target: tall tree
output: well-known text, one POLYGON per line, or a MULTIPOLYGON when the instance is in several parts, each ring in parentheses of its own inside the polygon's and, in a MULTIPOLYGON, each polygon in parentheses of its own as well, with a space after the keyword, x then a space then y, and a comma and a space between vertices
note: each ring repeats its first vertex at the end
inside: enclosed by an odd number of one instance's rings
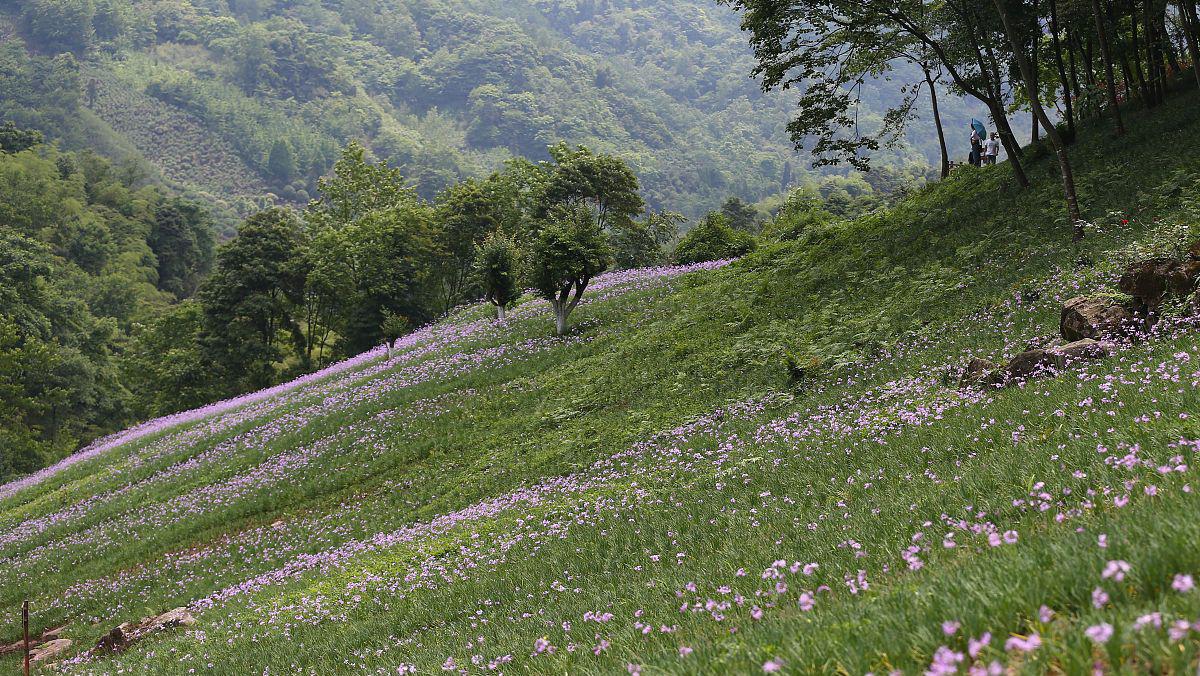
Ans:
POLYGON ((1116 135, 1122 135, 1126 132, 1120 110, 1116 88, 1116 80, 1112 53, 1106 23, 1106 15, 1101 5, 1102 0, 1092 0, 1092 6, 1096 24, 1096 30, 1105 71, 1105 86, 1109 104, 1109 108, 1114 120, 1116 135))
POLYGON ((1004 0, 993 0, 994 4, 1002 22, 1023 80, 1033 113, 1042 124, 1055 149, 1060 168, 1069 217, 1076 241, 1084 236, 1083 222, 1080 213, 1071 164, 1066 147, 1059 133, 1042 106, 1037 86, 1037 80, 1032 65, 1017 31, 1011 10, 1004 0))
POLYGON ((205 353, 218 370, 220 378, 231 391, 242 392, 271 385, 278 379, 277 365, 284 356, 281 343, 293 332, 295 320, 291 310, 302 294, 304 280, 296 275, 296 261, 302 254, 299 222, 288 211, 273 209, 253 215, 240 227, 238 236, 219 250, 213 274, 202 285, 199 295, 204 310, 203 329, 200 338, 205 353))
POLYGON ((475 279, 472 275, 477 247, 488 233, 495 231, 501 224, 500 204, 489 183, 468 179, 445 190, 437 198, 435 217, 445 255, 438 265, 438 274, 441 283, 439 304, 441 312, 471 298, 478 298, 477 287, 472 289, 475 279))
POLYGON ((591 211, 584 206, 558 207, 546 226, 542 228, 532 245, 528 265, 529 282, 536 291, 551 304, 555 317, 557 335, 564 335, 567 329, 567 321, 593 278, 608 268, 610 251, 604 236, 591 211))
POLYGON ((478 247, 475 257, 475 269, 483 289, 485 300, 496 308, 498 321, 504 321, 507 308, 518 299, 521 293, 518 275, 519 255, 514 241, 501 232, 497 231, 488 235, 478 247))
POLYGON ((584 147, 571 148, 564 143, 551 147, 549 151, 554 163, 540 195, 540 214, 544 215, 560 206, 584 206, 591 212, 593 221, 603 231, 617 224, 630 221, 643 211, 645 204, 640 194, 637 177, 624 161, 610 155, 596 154, 584 147))

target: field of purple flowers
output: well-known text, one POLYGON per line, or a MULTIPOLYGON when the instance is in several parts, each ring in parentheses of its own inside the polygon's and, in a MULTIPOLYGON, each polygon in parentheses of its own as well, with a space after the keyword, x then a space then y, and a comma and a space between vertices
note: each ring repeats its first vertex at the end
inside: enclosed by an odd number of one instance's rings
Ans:
MULTIPOLYGON (((31 599, 36 630, 63 625, 73 644, 56 667, 68 673, 369 674, 444 673, 1195 673, 1200 657, 1200 477, 1200 349, 1196 321, 1173 308, 1152 334, 1104 359, 1004 390, 960 391, 956 375, 971 357, 1009 357, 1057 327, 1059 307, 1072 295, 1111 289, 1123 264, 1200 237, 1200 168, 1162 159, 1133 180, 1082 157, 1081 186, 1108 194, 1113 207, 1078 248, 1038 218, 1056 201, 1053 184, 1015 199, 1004 221, 930 217, 978 186, 959 176, 918 195, 889 213, 830 228, 800 241, 775 244, 742 261, 609 274, 590 288, 566 338, 553 338, 546 304, 527 300, 498 325, 483 306, 469 307, 402 340, 389 361, 382 348, 285 386, 139 426, 0 490, 0 644, 17 638, 20 601, 31 599), (183 605, 198 623, 156 634, 114 657, 88 651, 111 627, 183 605)), ((1183 107, 1174 127, 1197 124, 1183 107)))

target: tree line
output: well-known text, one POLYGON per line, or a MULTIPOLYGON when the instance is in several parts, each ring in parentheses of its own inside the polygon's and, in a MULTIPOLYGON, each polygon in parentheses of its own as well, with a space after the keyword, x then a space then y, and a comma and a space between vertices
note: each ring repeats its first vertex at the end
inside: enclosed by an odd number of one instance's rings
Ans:
POLYGON ((682 215, 646 210, 636 175, 622 160, 581 147, 552 146, 548 162, 514 159, 488 177, 457 182, 430 200, 421 199, 398 169, 371 159, 362 145, 350 144, 305 209, 268 208, 245 219, 234 238, 218 246, 212 217, 200 206, 151 183, 135 162, 113 164, 92 153, 64 153, 37 133, 4 123, 0 131, 0 479, 34 470, 96 437, 135 422, 266 387, 391 341, 469 301, 487 300, 501 318, 527 288, 551 303, 556 333, 568 331, 567 319, 595 276, 606 270, 734 257, 750 250, 763 221, 757 210, 733 198, 681 238, 682 215))
POLYGON ((810 144, 819 164, 848 163, 865 170, 870 164, 870 153, 900 139, 918 96, 930 95, 937 134, 941 140, 943 177, 949 169, 935 83, 946 80, 952 90, 985 104, 1006 151, 1015 182, 1023 188, 1031 183, 1024 166, 1025 151, 1013 132, 1010 116, 1023 111, 1031 116, 1034 143, 1042 132, 1058 159, 1068 219, 1077 239, 1085 233, 1069 153, 1079 119, 1110 114, 1114 134, 1124 134, 1122 108, 1133 103, 1149 109, 1161 104, 1171 89, 1193 78, 1200 87, 1200 24, 1195 0, 949 0, 932 2, 928 0, 721 0, 741 11, 758 63, 755 71, 765 90, 801 88, 798 117, 788 126, 797 147, 810 144), (901 104, 888 110, 878 128, 862 131, 854 120, 866 80, 919 71, 920 77, 892 79, 905 97, 901 104), (901 69, 901 64, 917 65, 917 71, 901 69))

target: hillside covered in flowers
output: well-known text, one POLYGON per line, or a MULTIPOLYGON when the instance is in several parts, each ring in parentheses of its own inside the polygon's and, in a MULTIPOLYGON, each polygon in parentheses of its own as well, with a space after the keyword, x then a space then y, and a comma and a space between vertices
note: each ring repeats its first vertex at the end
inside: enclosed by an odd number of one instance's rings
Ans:
MULTIPOLYGON (((1108 344, 1103 355, 984 388, 959 386, 972 359, 1002 363, 1054 341, 1065 302, 1078 296, 1113 297, 1128 266, 1148 259, 1190 261, 1187 247, 1200 238, 1200 159, 1160 144, 1167 134, 1197 137, 1196 97, 1185 95, 1114 142, 1098 130, 1076 152, 1077 181, 1098 214, 1081 242, 1068 242, 1053 180, 1019 193, 988 169, 958 171, 883 213, 785 231, 742 259, 609 273, 590 285, 566 335, 556 338, 549 305, 526 295, 501 323, 484 304, 468 306, 400 340, 285 385, 151 422, 99 441, 57 464, 0 488, 0 669, 16 670, 21 601, 29 599, 41 673, 381 674, 430 673, 1195 673, 1200 652, 1200 478, 1200 355, 1194 297, 1169 295, 1156 310, 1161 320, 1108 344)), ((1045 154, 1028 158, 1031 173, 1055 170, 1045 154)))

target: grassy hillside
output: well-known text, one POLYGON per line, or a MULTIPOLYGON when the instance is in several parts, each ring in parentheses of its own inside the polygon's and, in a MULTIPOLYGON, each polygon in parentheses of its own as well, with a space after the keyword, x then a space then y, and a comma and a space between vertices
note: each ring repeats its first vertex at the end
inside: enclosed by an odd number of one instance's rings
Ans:
POLYGON ((589 291, 569 336, 554 340, 547 306, 528 299, 500 326, 475 306, 406 338, 391 362, 377 350, 294 384, 131 430, 36 476, 0 488, 0 640, 17 638, 20 599, 32 599, 35 630, 65 624, 76 654, 117 624, 187 605, 199 623, 152 637, 116 657, 77 657, 65 665, 73 673, 437 673, 444 670, 554 673, 880 672, 997 663, 1018 672, 1194 672, 1200 652, 1200 595, 1177 576, 1200 574, 1200 503, 1194 490, 1200 353, 1191 319, 1165 320, 1151 339, 1061 376, 984 394, 957 391, 955 377, 968 358, 1012 356, 1031 340, 1056 332, 1061 301, 1082 292, 1111 290, 1124 263, 1200 238, 1200 159, 1159 142, 1200 134, 1193 94, 1135 123, 1120 141, 1087 130, 1075 153, 1081 197, 1095 226, 1082 244, 1070 245, 1051 157, 1033 159, 1034 190, 1015 192, 1005 166, 962 170, 881 215, 814 229, 728 265, 635 271, 608 276, 589 291))

